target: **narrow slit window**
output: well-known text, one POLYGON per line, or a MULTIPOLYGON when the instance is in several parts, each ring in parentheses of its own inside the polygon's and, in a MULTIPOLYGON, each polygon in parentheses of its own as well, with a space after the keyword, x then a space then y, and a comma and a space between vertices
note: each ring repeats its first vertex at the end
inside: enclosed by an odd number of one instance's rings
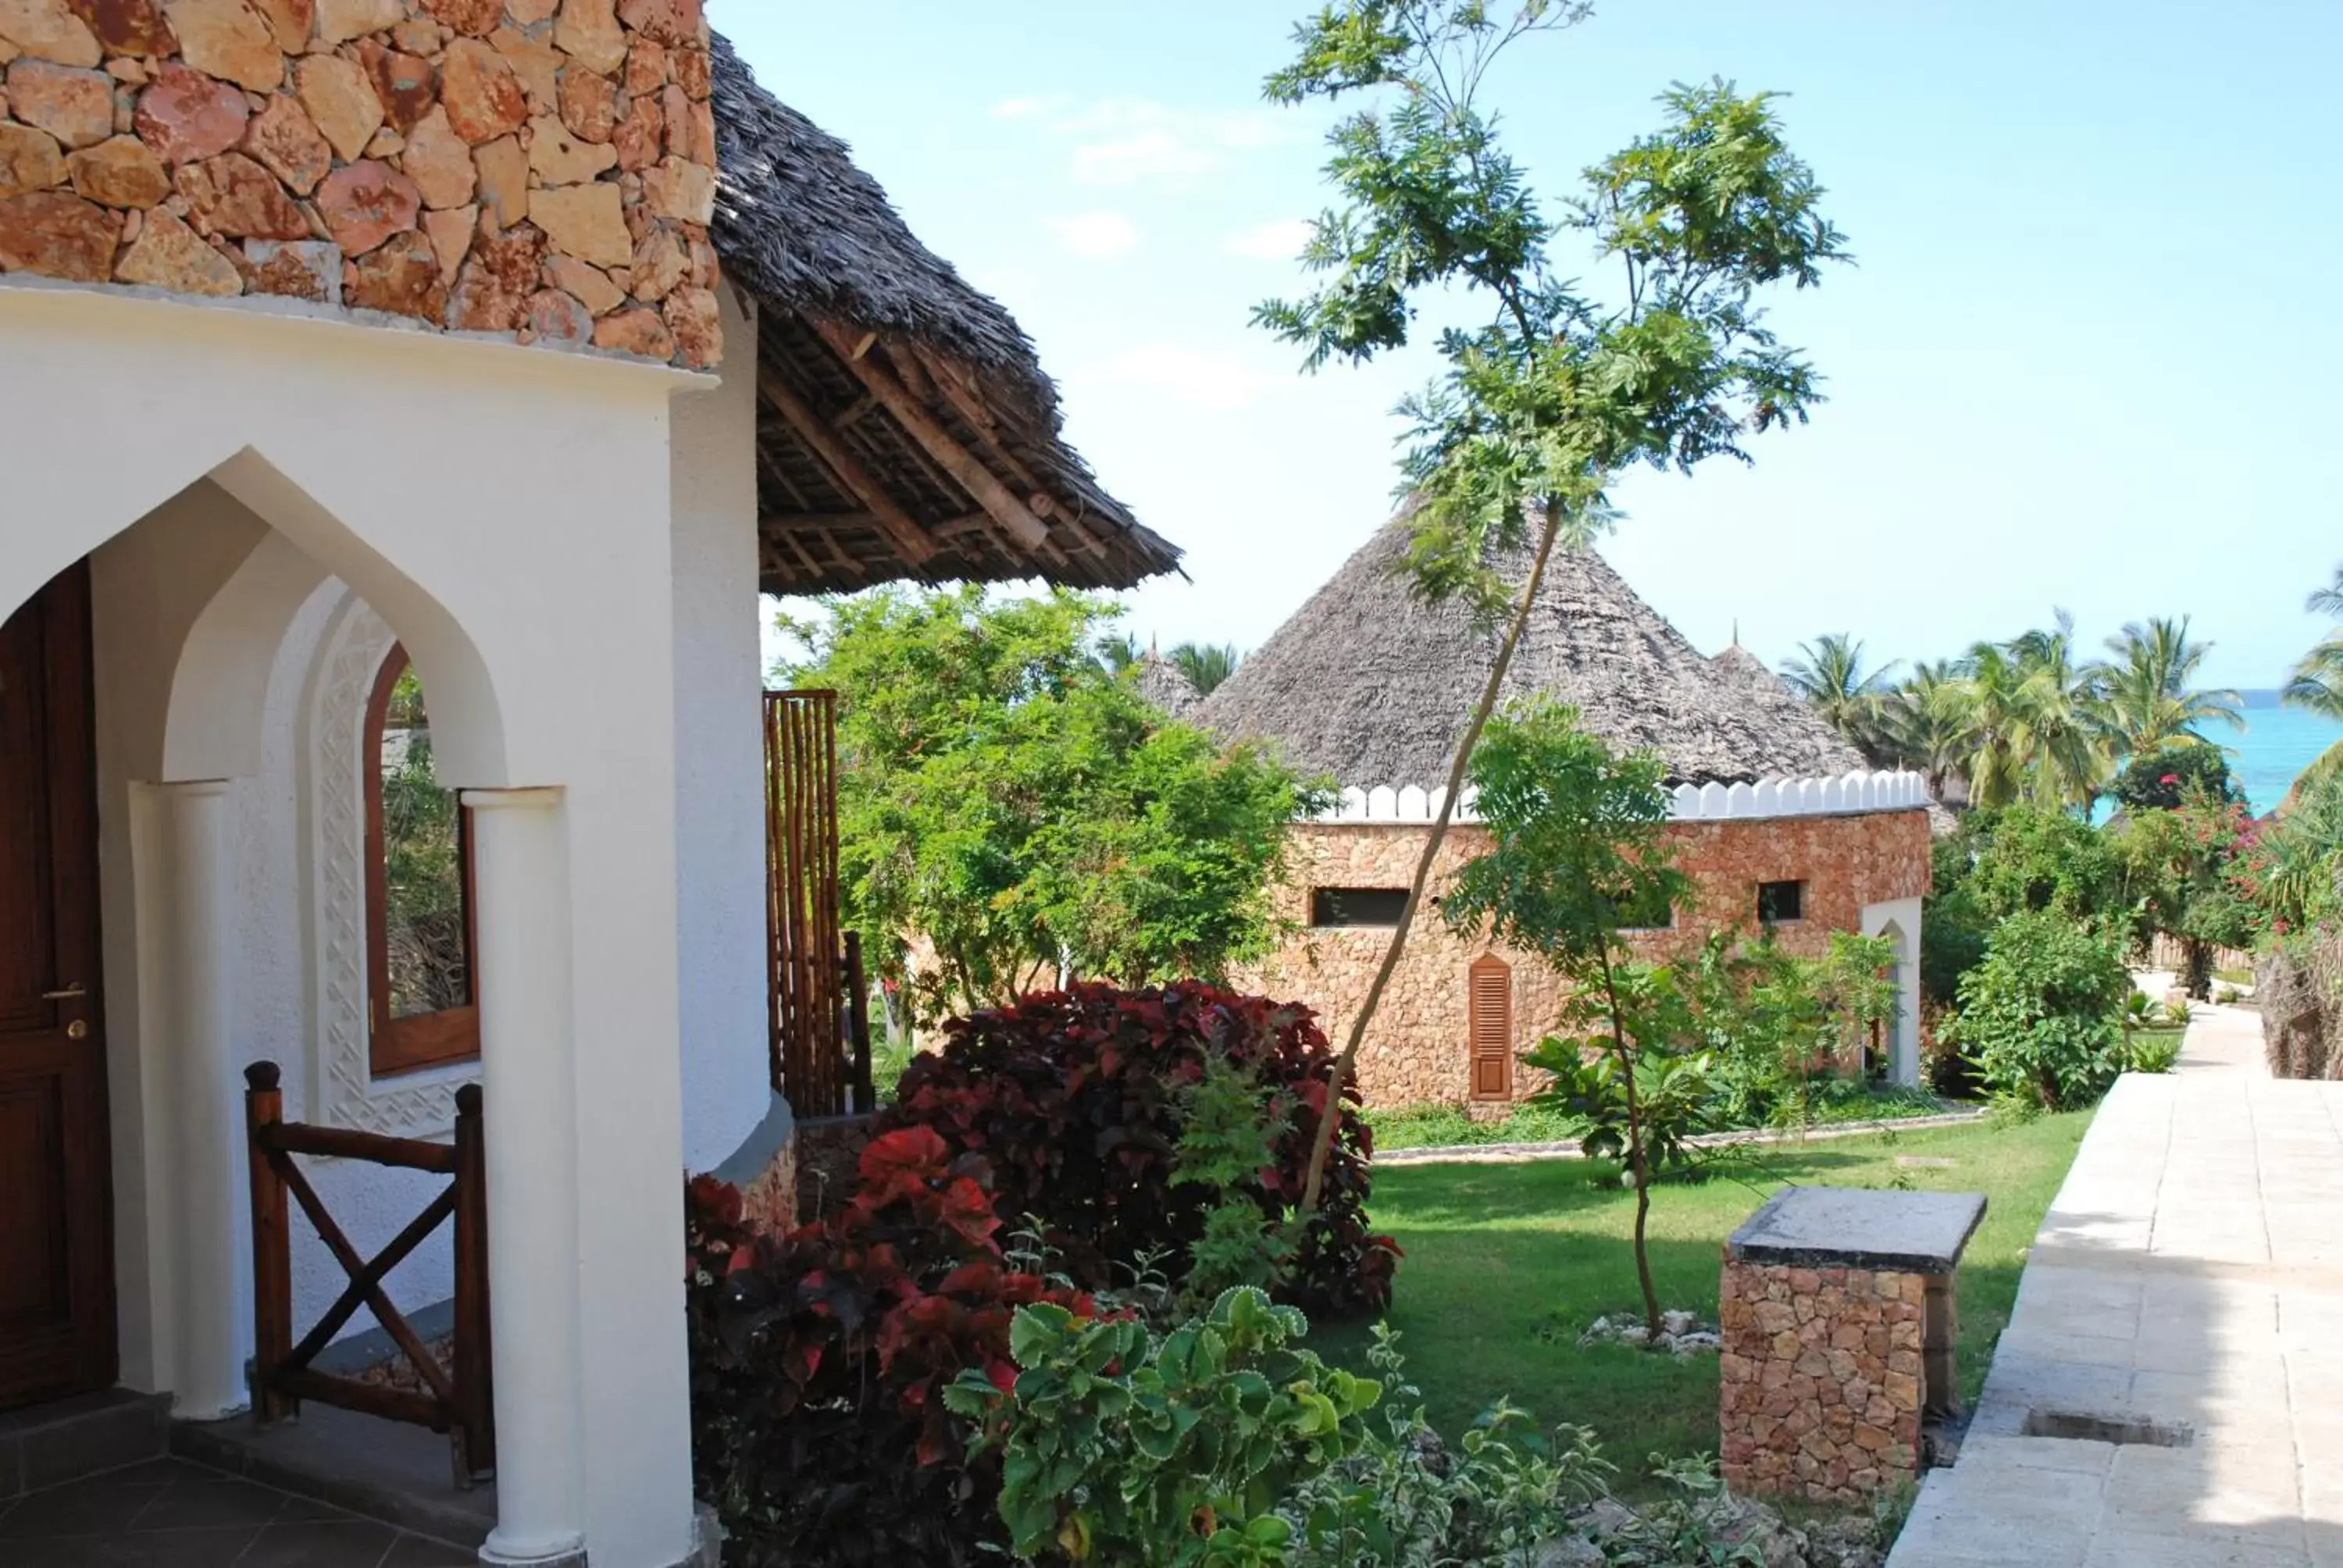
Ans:
POLYGON ((1400 888, 1321 888, 1312 890, 1311 924, 1317 928, 1393 928, 1398 924, 1408 897, 1407 890, 1400 888))
POLYGON ((1757 890, 1756 911, 1759 921, 1765 926, 1804 920, 1804 882, 1796 880, 1760 882, 1757 890))
POLYGON ((394 648, 382 667, 366 718, 367 930, 371 1023, 370 1064, 373 1076, 382 1078, 474 1059, 480 1049, 475 977, 474 884, 468 814, 435 774, 428 712, 421 686, 402 648, 394 648))

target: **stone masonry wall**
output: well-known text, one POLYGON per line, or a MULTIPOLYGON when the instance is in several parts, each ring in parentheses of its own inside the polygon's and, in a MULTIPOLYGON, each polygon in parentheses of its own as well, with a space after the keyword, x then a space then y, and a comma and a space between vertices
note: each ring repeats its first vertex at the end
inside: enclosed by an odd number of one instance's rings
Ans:
POLYGON ((1919 1274, 1834 1268, 1812 1269, 1725 1261, 1720 1295, 1722 1474, 1728 1486, 1739 1494, 1792 1496, 1817 1503, 1855 1503, 1916 1479, 1921 1458, 1922 1362, 1926 1280, 1919 1274))
MULTIPOLYGON (((1775 928, 1785 949, 1815 956, 1826 950, 1830 931, 1859 930, 1865 906, 1926 893, 1930 875, 1930 836, 1925 810, 1680 823, 1667 829, 1680 866, 1694 881, 1694 907, 1680 911, 1674 928, 1638 937, 1637 945, 1652 958, 1701 942, 1716 928, 1754 928, 1757 883, 1805 880, 1805 919, 1775 928)), ((1514 1050, 1527 1050, 1552 1027, 1561 999, 1560 984, 1542 960, 1452 932, 1433 910, 1423 912, 1359 1057, 1361 1088, 1370 1106, 1467 1102, 1471 1091, 1466 972, 1475 958, 1494 950, 1511 962, 1514 1050)), ((1410 823, 1312 823, 1292 829, 1290 876, 1278 896, 1278 913, 1302 926, 1278 952, 1233 977, 1242 988, 1312 1006, 1339 1045, 1390 940, 1387 928, 1308 929, 1312 888, 1405 888, 1430 829, 1410 823)), ((1433 876, 1434 897, 1452 881, 1460 865, 1487 848, 1486 830, 1467 825, 1451 830, 1433 876)), ((1543 1077, 1514 1064, 1513 1098, 1535 1093, 1543 1077)))
POLYGON ((717 165, 708 28, 700 0, 0 0, 0 270, 206 297, 269 295, 528 343, 585 345, 699 368, 719 361, 716 254, 709 238, 717 165))

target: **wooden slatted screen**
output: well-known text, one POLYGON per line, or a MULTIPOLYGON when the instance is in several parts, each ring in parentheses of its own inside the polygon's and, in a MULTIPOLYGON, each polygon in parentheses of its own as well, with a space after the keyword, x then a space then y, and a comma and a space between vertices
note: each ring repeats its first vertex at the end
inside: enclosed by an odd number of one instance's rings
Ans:
POLYGON ((839 905, 835 691, 767 692, 764 704, 769 866, 769 951, 771 1084, 800 1118, 840 1115, 849 1111, 851 1067, 845 1050, 847 1001, 839 905))
POLYGON ((1493 955, 1483 955, 1469 967, 1469 1043, 1471 1058, 1471 1093, 1475 1100, 1508 1100, 1512 1099, 1513 1020, 1510 965, 1493 955))

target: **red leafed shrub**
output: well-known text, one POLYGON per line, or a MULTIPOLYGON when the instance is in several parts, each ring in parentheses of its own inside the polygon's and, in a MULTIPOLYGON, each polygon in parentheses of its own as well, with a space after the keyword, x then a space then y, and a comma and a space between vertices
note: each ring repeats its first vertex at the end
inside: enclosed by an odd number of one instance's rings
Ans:
POLYGON ((1003 1267, 982 1160, 955 1152, 932 1131, 910 1127, 876 1137, 860 1156, 859 1192, 841 1212, 783 1236, 755 1233, 743 1222, 739 1191, 709 1176, 688 1185, 689 1290, 696 1489, 719 1510, 729 1533, 728 1564, 970 1563, 996 1561, 1007 1540, 996 1509, 998 1459, 970 1464, 964 1427, 946 1412, 940 1392, 965 1369, 978 1369, 1005 1388, 1015 1372, 1008 1353, 1011 1321, 1016 1307, 1048 1299, 1088 1315, 1091 1302, 1003 1267))
MULTIPOLYGON (((1094 983, 1029 997, 1018 1006, 951 1021, 941 1052, 914 1058, 879 1130, 933 1129, 957 1154, 979 1155, 989 1164, 993 1210, 1007 1221, 1040 1217, 1074 1278, 1093 1290, 1122 1283, 1115 1269, 1166 1249, 1176 1278, 1222 1191, 1205 1183, 1172 1181, 1183 1119, 1182 1091, 1202 1079, 1208 1057, 1226 1057, 1287 1097, 1291 1111, 1275 1141, 1278 1160, 1248 1188, 1268 1223, 1283 1220, 1299 1202, 1312 1140, 1336 1058, 1309 1010, 1185 981, 1160 990, 1127 991, 1094 983)), ((1399 1249, 1367 1228, 1371 1131, 1357 1113, 1353 1086, 1326 1171, 1320 1209, 1298 1243, 1287 1298, 1308 1310, 1340 1314, 1381 1312, 1389 1302, 1399 1249)))

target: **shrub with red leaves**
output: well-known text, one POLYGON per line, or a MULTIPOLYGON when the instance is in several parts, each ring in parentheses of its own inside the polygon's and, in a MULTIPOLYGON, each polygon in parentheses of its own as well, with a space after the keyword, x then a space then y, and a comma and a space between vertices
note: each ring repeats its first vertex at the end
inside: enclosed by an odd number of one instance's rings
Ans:
POLYGON ((965 1428, 945 1410, 940 1392, 965 1369, 979 1369, 1005 1388, 1015 1374, 1008 1341, 1015 1308, 1048 1299, 1087 1315, 1091 1302, 1004 1268, 982 1159, 952 1151, 936 1132, 913 1126, 875 1137, 860 1157, 859 1192, 840 1213, 783 1236, 753 1233, 743 1221, 739 1191, 707 1176, 688 1186, 689 1292, 696 1489, 718 1508, 729 1536, 726 1563, 739 1565, 996 1563, 1007 1539, 997 1513, 998 1459, 970 1463, 965 1428))
MULTIPOLYGON (((899 1083, 897 1103, 880 1116, 880 1131, 931 1128, 957 1154, 980 1156, 990 1165, 992 1208, 1006 1221, 1041 1218, 1072 1278, 1095 1290, 1128 1282, 1116 1269, 1166 1250, 1176 1279, 1222 1191, 1206 1183, 1172 1181, 1183 1120, 1182 1091, 1202 1078, 1206 1059, 1218 1055, 1252 1070, 1265 1088, 1282 1091, 1291 1111, 1276 1140, 1277 1164, 1261 1171, 1245 1193, 1262 1205, 1264 1224, 1284 1221, 1302 1195, 1311 1142, 1336 1058, 1309 1010, 1185 981, 1159 990, 1127 991, 1095 983, 1030 997, 1018 1006, 951 1021, 940 1053, 916 1056, 899 1083)), ((1325 1171, 1321 1206, 1300 1240, 1285 1299, 1310 1311, 1341 1315, 1383 1311, 1389 1303, 1399 1248, 1367 1227, 1372 1132, 1358 1114, 1353 1084, 1325 1171)))

